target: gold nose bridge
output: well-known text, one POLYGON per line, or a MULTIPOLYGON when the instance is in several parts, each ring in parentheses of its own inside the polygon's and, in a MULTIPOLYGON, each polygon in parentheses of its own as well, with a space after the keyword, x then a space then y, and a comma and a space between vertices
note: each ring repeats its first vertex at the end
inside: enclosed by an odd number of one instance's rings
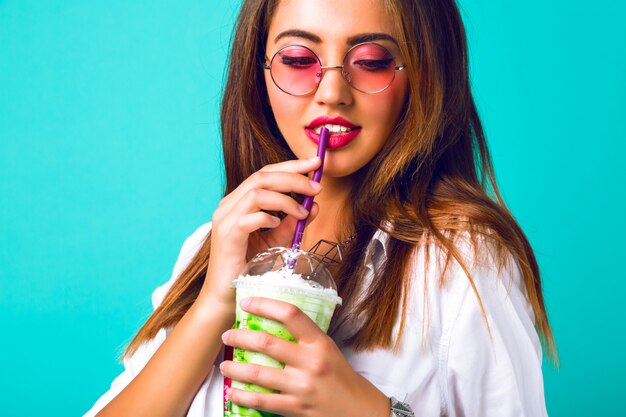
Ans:
POLYGON ((317 75, 318 80, 318 84, 320 83, 322 78, 323 70, 330 69, 340 69, 342 77, 350 84, 351 84, 351 80, 348 72, 345 71, 345 65, 325 66, 321 66, 320 64, 320 71, 317 75))

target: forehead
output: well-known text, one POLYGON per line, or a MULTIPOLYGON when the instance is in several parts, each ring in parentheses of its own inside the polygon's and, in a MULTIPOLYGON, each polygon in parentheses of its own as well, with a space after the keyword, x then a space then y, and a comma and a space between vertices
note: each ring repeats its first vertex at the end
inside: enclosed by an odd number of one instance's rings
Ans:
POLYGON ((273 43, 274 39, 282 32, 296 29, 312 33, 321 39, 321 42, 342 42, 359 33, 385 33, 396 36, 392 19, 385 8, 383 0, 281 0, 275 10, 270 23, 268 38, 268 43, 273 43))

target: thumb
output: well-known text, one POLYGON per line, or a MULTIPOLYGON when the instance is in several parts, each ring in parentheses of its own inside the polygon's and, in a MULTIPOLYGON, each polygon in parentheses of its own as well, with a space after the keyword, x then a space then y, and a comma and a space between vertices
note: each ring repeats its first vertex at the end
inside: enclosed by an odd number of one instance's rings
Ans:
POLYGON ((319 213, 319 206, 318 204, 314 202, 308 217, 307 220, 306 224, 307 226, 315 220, 315 219, 319 213))
MULTIPOLYGON (((289 246, 292 240, 298 219, 291 215, 287 215, 281 222, 281 224, 276 228, 272 230, 268 236, 268 244, 271 246, 289 246)), ((313 222, 319 213, 319 205, 314 202, 307 218, 306 226, 313 222)))

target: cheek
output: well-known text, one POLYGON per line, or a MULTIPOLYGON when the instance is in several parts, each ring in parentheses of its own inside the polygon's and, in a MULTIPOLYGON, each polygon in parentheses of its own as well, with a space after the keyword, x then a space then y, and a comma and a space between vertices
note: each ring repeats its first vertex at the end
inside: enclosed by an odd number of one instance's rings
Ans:
POLYGON ((383 136, 385 141, 387 137, 395 127, 402 111, 407 97, 407 84, 406 79, 396 79, 392 85, 384 91, 370 97, 368 101, 369 112, 372 121, 376 121, 375 126, 378 135, 383 136))
POLYGON ((268 93, 268 97, 270 105, 273 109, 281 106, 279 101, 280 97, 277 93, 277 90, 269 74, 269 70, 265 72, 265 77, 266 89, 268 93))
POLYGON ((401 76, 397 76, 391 86, 386 90, 380 93, 380 100, 386 104, 380 107, 385 113, 385 118, 392 122, 396 122, 402 110, 408 95, 408 82, 405 75, 403 73, 401 76))
POLYGON ((279 128, 285 133, 283 130, 289 127, 291 122, 298 120, 294 115, 295 115, 302 111, 299 108, 297 101, 294 97, 287 94, 278 89, 272 81, 270 76, 266 74, 266 83, 268 94, 269 102, 276 121, 279 128))
POLYGON ((362 146, 362 156, 368 160, 383 147, 396 126, 406 100, 408 90, 406 77, 398 77, 390 87, 382 92, 366 97, 368 99, 361 104, 367 107, 366 116, 369 121, 369 129, 372 135, 368 135, 368 140, 362 146))

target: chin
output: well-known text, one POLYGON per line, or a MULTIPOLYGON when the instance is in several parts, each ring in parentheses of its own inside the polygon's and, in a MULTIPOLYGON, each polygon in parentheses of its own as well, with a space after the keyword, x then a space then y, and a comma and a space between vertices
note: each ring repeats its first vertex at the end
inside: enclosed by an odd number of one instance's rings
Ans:
POLYGON ((354 158, 349 155, 337 155, 332 152, 327 152, 324 164, 324 170, 323 175, 335 178, 339 178, 346 177, 351 175, 363 167, 366 164, 357 164, 354 158))
MULTIPOLYGON (((353 146, 349 146, 341 149, 327 149, 325 157, 323 176, 338 178, 346 177, 354 173, 366 165, 368 161, 362 162, 358 162, 363 158, 355 155, 355 150, 353 146)), ((300 140, 297 143, 287 142, 292 151, 295 149, 299 151, 294 153, 298 159, 304 159, 317 154, 317 145, 308 139, 300 140)), ((351 145, 357 145, 355 143, 351 145)))

